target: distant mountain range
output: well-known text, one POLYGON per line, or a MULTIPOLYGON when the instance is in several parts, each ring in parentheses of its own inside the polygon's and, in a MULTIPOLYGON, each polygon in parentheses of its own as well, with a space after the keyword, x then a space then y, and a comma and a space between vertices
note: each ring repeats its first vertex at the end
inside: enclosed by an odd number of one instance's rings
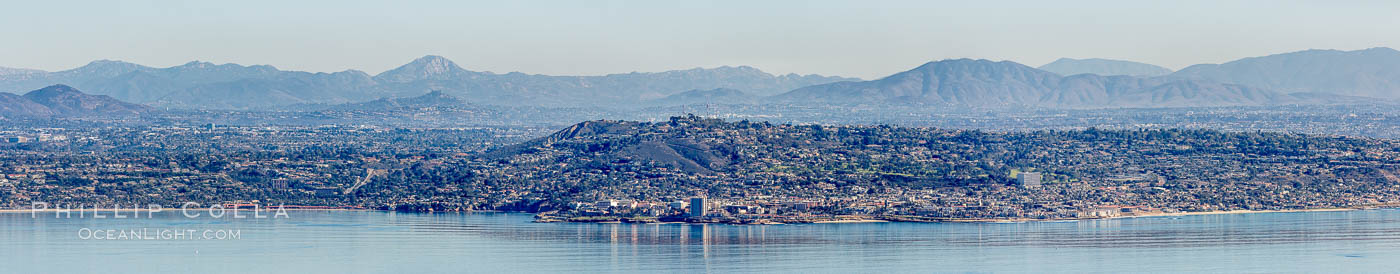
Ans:
POLYGON ((664 98, 653 100, 651 103, 662 106, 670 106, 700 104, 752 104, 757 102, 758 97, 749 94, 739 90, 726 88, 716 88, 718 89, 700 90, 691 90, 671 95, 664 98))
POLYGON ((927 63, 912 70, 895 74, 878 80, 857 82, 842 82, 805 87, 771 98, 775 102, 802 103, 868 104, 909 103, 942 106, 1000 107, 1033 106, 1060 108, 1146 107, 1262 105, 1302 102, 1300 99, 1276 92, 1245 86, 1206 81, 1160 77, 1104 76, 1093 74, 1079 74, 1067 77, 1008 61, 995 62, 986 60, 955 59, 927 63))
POLYGON ((1243 59, 1222 64, 1202 64, 1188 67, 1170 75, 1178 78, 1200 79, 1244 85, 1286 93, 1320 93, 1390 99, 1400 99, 1400 51, 1388 48, 1372 48, 1353 51, 1323 50, 1311 50, 1243 59))
POLYGON ((399 99, 436 91, 437 97, 453 97, 472 104, 557 107, 626 107, 698 104, 796 103, 805 104, 904 104, 984 108, 1034 106, 1051 108, 1180 107, 1332 103, 1400 100, 1400 52, 1386 47, 1354 51, 1312 50, 1243 59, 1222 64, 1195 65, 1176 72, 1148 64, 1104 59, 1061 59, 1037 69, 1013 62, 963 59, 930 62, 914 69, 871 81, 815 75, 773 75, 748 66, 586 76, 549 76, 514 72, 503 74, 468 70, 441 56, 426 56, 374 76, 354 69, 333 73, 286 72, 267 65, 251 66, 197 62, 166 68, 153 68, 124 62, 100 60, 75 69, 53 72, 11 69, 0 70, 0 91, 23 91, 56 84, 66 84, 99 95, 154 106, 203 109, 250 109, 369 103, 400 104, 399 99))
POLYGON ((369 76, 361 72, 315 73, 282 71, 270 66, 244 66, 233 64, 217 65, 205 62, 193 62, 169 68, 153 68, 119 61, 99 60, 75 69, 41 74, 21 78, 0 76, 0 90, 13 91, 25 90, 56 84, 65 84, 98 95, 107 95, 124 101, 171 107, 231 109, 310 102, 351 102, 374 94, 369 76))
MULTIPOLYGON (((1400 52, 1386 47, 1354 51, 1313 50, 1243 59, 1219 65, 1195 65, 1174 73, 1155 77, 1123 76, 1105 76, 1094 73, 1056 73, 1028 67, 1014 62, 962 59, 932 62, 911 70, 873 81, 842 82, 805 87, 771 98, 775 102, 812 103, 909 103, 954 106, 990 107, 1031 106, 1066 108, 1138 107, 1185 107, 1372 102, 1369 98, 1384 100, 1400 99, 1400 52)), ((1066 61, 1051 67, 1067 67, 1086 63, 1066 61)))
POLYGON ((624 106, 648 100, 661 98, 688 90, 699 89, 730 88, 762 95, 771 95, 804 86, 855 79, 849 78, 790 74, 777 76, 746 66, 704 69, 700 68, 652 73, 641 73, 613 74, 601 76, 553 76, 518 73, 498 74, 469 71, 444 58, 436 56, 427 56, 374 77, 375 81, 394 90, 440 90, 481 103, 516 105, 575 106, 603 105, 624 106))
POLYGON ((0 92, 0 116, 9 117, 96 116, 126 116, 139 114, 151 110, 151 107, 123 102, 104 95, 89 95, 65 85, 54 85, 19 95, 0 92))
POLYGON ((54 84, 68 84, 95 94, 108 95, 122 100, 158 106, 185 108, 246 109, 305 104, 337 104, 416 94, 437 90, 478 103, 512 105, 578 106, 600 106, 625 105, 664 97, 691 89, 733 88, 761 94, 775 94, 803 86, 854 79, 813 75, 773 75, 747 66, 681 70, 652 73, 633 73, 598 76, 554 76, 517 73, 499 74, 466 70, 441 56, 427 56, 374 76, 354 70, 331 73, 314 73, 279 70, 271 66, 217 65, 205 62, 193 62, 169 68, 154 68, 124 62, 103 60, 70 70, 19 75, 0 75, 0 90, 13 91, 27 90, 54 84))
POLYGON ((426 94, 414 97, 390 98, 382 98, 367 102, 332 105, 329 109, 334 110, 388 110, 410 108, 446 107, 463 106, 467 105, 468 103, 459 98, 444 93, 440 91, 433 91, 426 94))
POLYGON ((1108 76, 1122 75, 1133 76, 1163 76, 1173 72, 1169 69, 1154 65, 1142 63, 1127 61, 1094 58, 1090 59, 1080 59, 1062 58, 1050 63, 1037 68, 1064 76, 1068 76, 1087 73, 1108 76))
POLYGON ((19 75, 38 74, 47 73, 41 70, 27 69, 18 68, 0 67, 0 76, 5 75, 19 75))

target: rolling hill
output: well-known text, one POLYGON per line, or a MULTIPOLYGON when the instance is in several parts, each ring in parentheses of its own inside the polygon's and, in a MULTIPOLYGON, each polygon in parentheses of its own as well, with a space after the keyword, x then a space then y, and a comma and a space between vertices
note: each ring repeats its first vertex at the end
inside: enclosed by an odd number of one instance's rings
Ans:
POLYGON ((1388 48, 1380 47, 1353 51, 1327 50, 1310 50, 1242 59, 1221 64, 1203 64, 1190 66, 1170 75, 1179 78, 1205 80, 1250 86, 1285 93, 1314 93, 1392 99, 1400 98, 1400 51, 1388 48))
POLYGON ((89 95, 65 85, 54 85, 29 92, 21 96, 7 93, 0 93, 0 114, 9 117, 40 117, 63 116, 125 116, 136 115, 153 109, 143 105, 127 103, 102 95, 89 95))
POLYGON ((988 60, 953 59, 927 63, 914 69, 876 80, 857 82, 841 82, 807 87, 769 98, 774 102, 842 104, 916 104, 938 106, 986 108, 1029 106, 1053 108, 1159 107, 1262 105, 1307 102, 1288 95, 1246 86, 1199 80, 1159 77, 1106 76, 1091 74, 1080 74, 1067 77, 1008 61, 993 62, 988 60))

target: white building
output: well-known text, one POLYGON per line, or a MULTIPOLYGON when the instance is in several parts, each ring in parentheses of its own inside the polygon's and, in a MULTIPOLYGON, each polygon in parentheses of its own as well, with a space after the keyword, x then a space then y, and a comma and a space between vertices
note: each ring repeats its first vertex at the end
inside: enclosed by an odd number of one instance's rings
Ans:
POLYGON ((1017 175, 1017 181, 1020 186, 1029 188, 1041 186, 1043 177, 1043 175, 1038 172, 1022 172, 1017 175))

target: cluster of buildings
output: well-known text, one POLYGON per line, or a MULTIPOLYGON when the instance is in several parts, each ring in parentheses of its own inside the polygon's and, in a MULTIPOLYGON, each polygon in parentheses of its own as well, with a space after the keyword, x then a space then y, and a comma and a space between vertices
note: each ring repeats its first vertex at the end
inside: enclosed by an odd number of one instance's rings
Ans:
MULTIPOLYGON (((937 220, 1094 218, 1190 211, 1244 210, 1274 210, 1381 205, 1400 201, 1400 181, 1391 173, 1400 172, 1400 144, 1391 140, 1257 132, 1235 133, 1201 130, 1096 130, 1024 133, 1000 133, 883 127, 747 124, 693 118, 647 124, 618 123, 611 131, 576 138, 581 141, 537 148, 514 159, 541 159, 502 167, 512 174, 534 174, 549 181, 568 182, 573 185, 595 185, 583 197, 614 197, 661 203, 701 195, 722 203, 711 209, 750 207, 763 209, 760 215, 754 210, 715 210, 715 216, 774 219, 808 216, 872 216, 937 220), (678 150, 706 145, 714 154, 683 152, 680 157, 658 153, 632 153, 641 149, 662 150, 658 144, 678 150), (571 150, 594 142, 620 148, 607 152, 571 150), (798 202, 811 204, 802 211, 778 205, 798 202), (607 168, 590 168, 585 162, 606 162, 607 168), (729 159, 722 166, 709 159, 729 159), (637 140, 633 136, 654 136, 637 140)), ((586 208, 590 215, 630 216, 631 211, 586 208)), ((560 215, 569 216, 581 211, 562 207, 560 215)), ((671 216, 689 216, 686 212, 670 210, 671 216)))
POLYGON ((1184 211, 1297 209, 1378 205, 1400 201, 1400 144, 1393 140, 1256 132, 1225 132, 1186 129, 1001 132, 884 126, 796 125, 681 117, 652 123, 604 121, 582 124, 555 135, 535 129, 491 127, 425 129, 367 126, 238 126, 176 125, 67 127, 62 129, 4 128, 0 135, 26 137, 0 143, 0 207, 23 207, 33 201, 69 201, 82 204, 257 201, 301 205, 350 206, 418 211, 497 210, 539 212, 562 218, 751 222, 792 222, 861 219, 919 220, 1041 219, 1096 218, 1184 211))
POLYGON ((415 165, 432 166, 498 145, 504 140, 525 139, 520 132, 490 128, 449 129, 392 129, 357 126, 251 126, 180 126, 39 128, 13 128, 0 130, 0 135, 6 136, 0 144, 0 208, 18 208, 37 202, 62 201, 75 204, 140 203, 223 202, 245 200, 257 200, 293 205, 383 205, 399 202, 387 198, 353 204, 350 194, 384 175, 384 170, 415 165))
POLYGON ((68 138, 64 135, 59 135, 43 133, 37 133, 39 134, 25 135, 16 134, 14 135, 0 135, 0 142, 16 144, 20 143, 41 142, 53 142, 66 141, 68 138))

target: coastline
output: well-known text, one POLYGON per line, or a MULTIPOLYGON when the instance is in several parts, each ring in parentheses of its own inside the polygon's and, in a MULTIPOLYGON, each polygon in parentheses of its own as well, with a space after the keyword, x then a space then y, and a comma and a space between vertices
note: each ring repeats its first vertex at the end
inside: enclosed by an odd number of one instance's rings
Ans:
POLYGON ((1038 219, 1028 218, 998 219, 973 219, 950 221, 951 222, 976 223, 1010 223, 1033 222, 1054 222, 1071 221, 1102 220, 1132 218, 1174 217, 1187 216, 1238 214, 1278 213, 1324 212, 1335 212, 1390 208, 1392 207, 1348 207, 1346 208, 1326 208, 1304 209, 1264 210, 1234 210, 1162 213, 1163 212, 1113 216, 1109 217, 1071 218, 1038 219))
POLYGON ((1153 213, 1136 215, 1109 217, 1109 219, 1116 218, 1156 217, 1167 217, 1184 216, 1205 215, 1238 214, 1273 213, 1286 213, 1309 212, 1327 212, 1350 211, 1370 209, 1375 209, 1392 208, 1390 207, 1352 207, 1350 208, 1328 208, 1306 209, 1270 210, 1238 210, 1216 211, 1186 212, 1162 213, 1153 213))
POLYGON ((927 222, 975 223, 1012 223, 1035 222, 1053 222, 1076 221, 1134 218, 1173 217, 1188 216, 1211 215, 1240 214, 1277 213, 1325 212, 1332 212, 1351 211, 1371 209, 1376 209, 1393 208, 1393 206, 1375 207, 1364 207, 1328 208, 1300 209, 1266 210, 1233 210, 1211 211, 1187 212, 1176 212, 1166 213, 1162 212, 1112 216, 1108 217, 1066 218, 1038 219, 1028 218, 986 219, 965 219, 934 221, 927 222))
POLYGON ((891 221, 879 219, 860 219, 858 220, 842 220, 820 221, 816 221, 811 223, 818 224, 830 224, 853 223, 885 223, 891 221))
MULTIPOLYGON (((697 221, 658 221, 654 219, 645 219, 611 218, 595 221, 568 220, 570 218, 554 219, 539 219, 540 213, 486 210, 482 211, 461 211, 465 212, 486 212, 523 213, 535 215, 538 222, 598 223, 679 224, 720 224, 743 225, 816 224, 842 224, 899 222, 922 223, 1015 223, 1038 222, 1057 222, 1135 218, 1172 217, 1208 215, 1240 214, 1317 212, 1336 212, 1375 209, 1400 208, 1395 205, 1386 205, 1382 206, 1366 206, 1339 208, 1291 209, 1275 210, 1239 210, 1157 213, 1142 213, 1104 217, 1070 218, 1039 219, 1031 218, 931 218, 912 216, 839 216, 824 220, 807 220, 796 222, 780 222, 769 220, 754 222, 697 221)), ((154 210, 147 208, 80 208, 82 209, 67 209, 72 212, 148 212, 154 210)), ((360 208, 285 208, 284 211, 376 211, 395 212, 397 211, 360 208)), ((11 209, 0 209, 0 214, 49 213, 59 212, 61 209, 11 209)), ((259 208, 262 212, 278 211, 278 208, 259 208)), ((160 211, 180 211, 176 208, 165 208, 160 211)), ((238 211, 255 211, 247 208, 239 208, 238 211)), ((225 210, 233 211, 234 207, 225 210)), ((208 209, 201 207, 200 211, 208 209)))
MULTIPOLYGON (((64 209, 73 212, 144 212, 153 211, 152 209, 144 208, 123 208, 119 209, 103 208, 88 208, 78 209, 64 209)), ((287 208, 281 210, 288 211, 382 211, 384 210, 368 209, 334 208, 287 208)), ((0 209, 0 214, 25 213, 29 213, 33 212, 40 213, 50 213, 59 212, 59 209, 0 209)), ((165 208, 157 212, 171 212, 178 211, 181 209, 177 207, 175 208, 165 208)), ((269 211, 279 211, 275 208, 263 208, 256 211, 268 212, 269 211)), ((241 208, 237 211, 255 211, 251 209, 243 209, 241 208)), ((198 210, 203 211, 208 210, 208 208, 198 208, 198 210)), ((226 211, 233 211, 233 208, 227 208, 226 211)), ((191 210, 195 210, 196 208, 191 208, 191 210)))
POLYGON ((1066 222, 1131 218, 1173 217, 1208 215, 1241 214, 1320 212, 1335 212, 1377 209, 1398 208, 1394 205, 1365 206, 1337 208, 1290 209, 1272 210, 1235 210, 1159 213, 1142 213, 1104 217, 1070 218, 1037 219, 1033 218, 969 218, 965 219, 951 218, 931 218, 911 216, 845 216, 833 217, 829 220, 812 220, 797 222, 765 221, 757 222, 694 221, 676 222, 631 222, 620 219, 610 219, 606 221, 579 221, 566 218, 558 219, 550 218, 540 219, 538 213, 536 222, 602 223, 636 223, 659 224, 716 224, 751 225, 806 224, 837 224, 870 223, 905 222, 916 223, 1016 223, 1039 222, 1066 222))

